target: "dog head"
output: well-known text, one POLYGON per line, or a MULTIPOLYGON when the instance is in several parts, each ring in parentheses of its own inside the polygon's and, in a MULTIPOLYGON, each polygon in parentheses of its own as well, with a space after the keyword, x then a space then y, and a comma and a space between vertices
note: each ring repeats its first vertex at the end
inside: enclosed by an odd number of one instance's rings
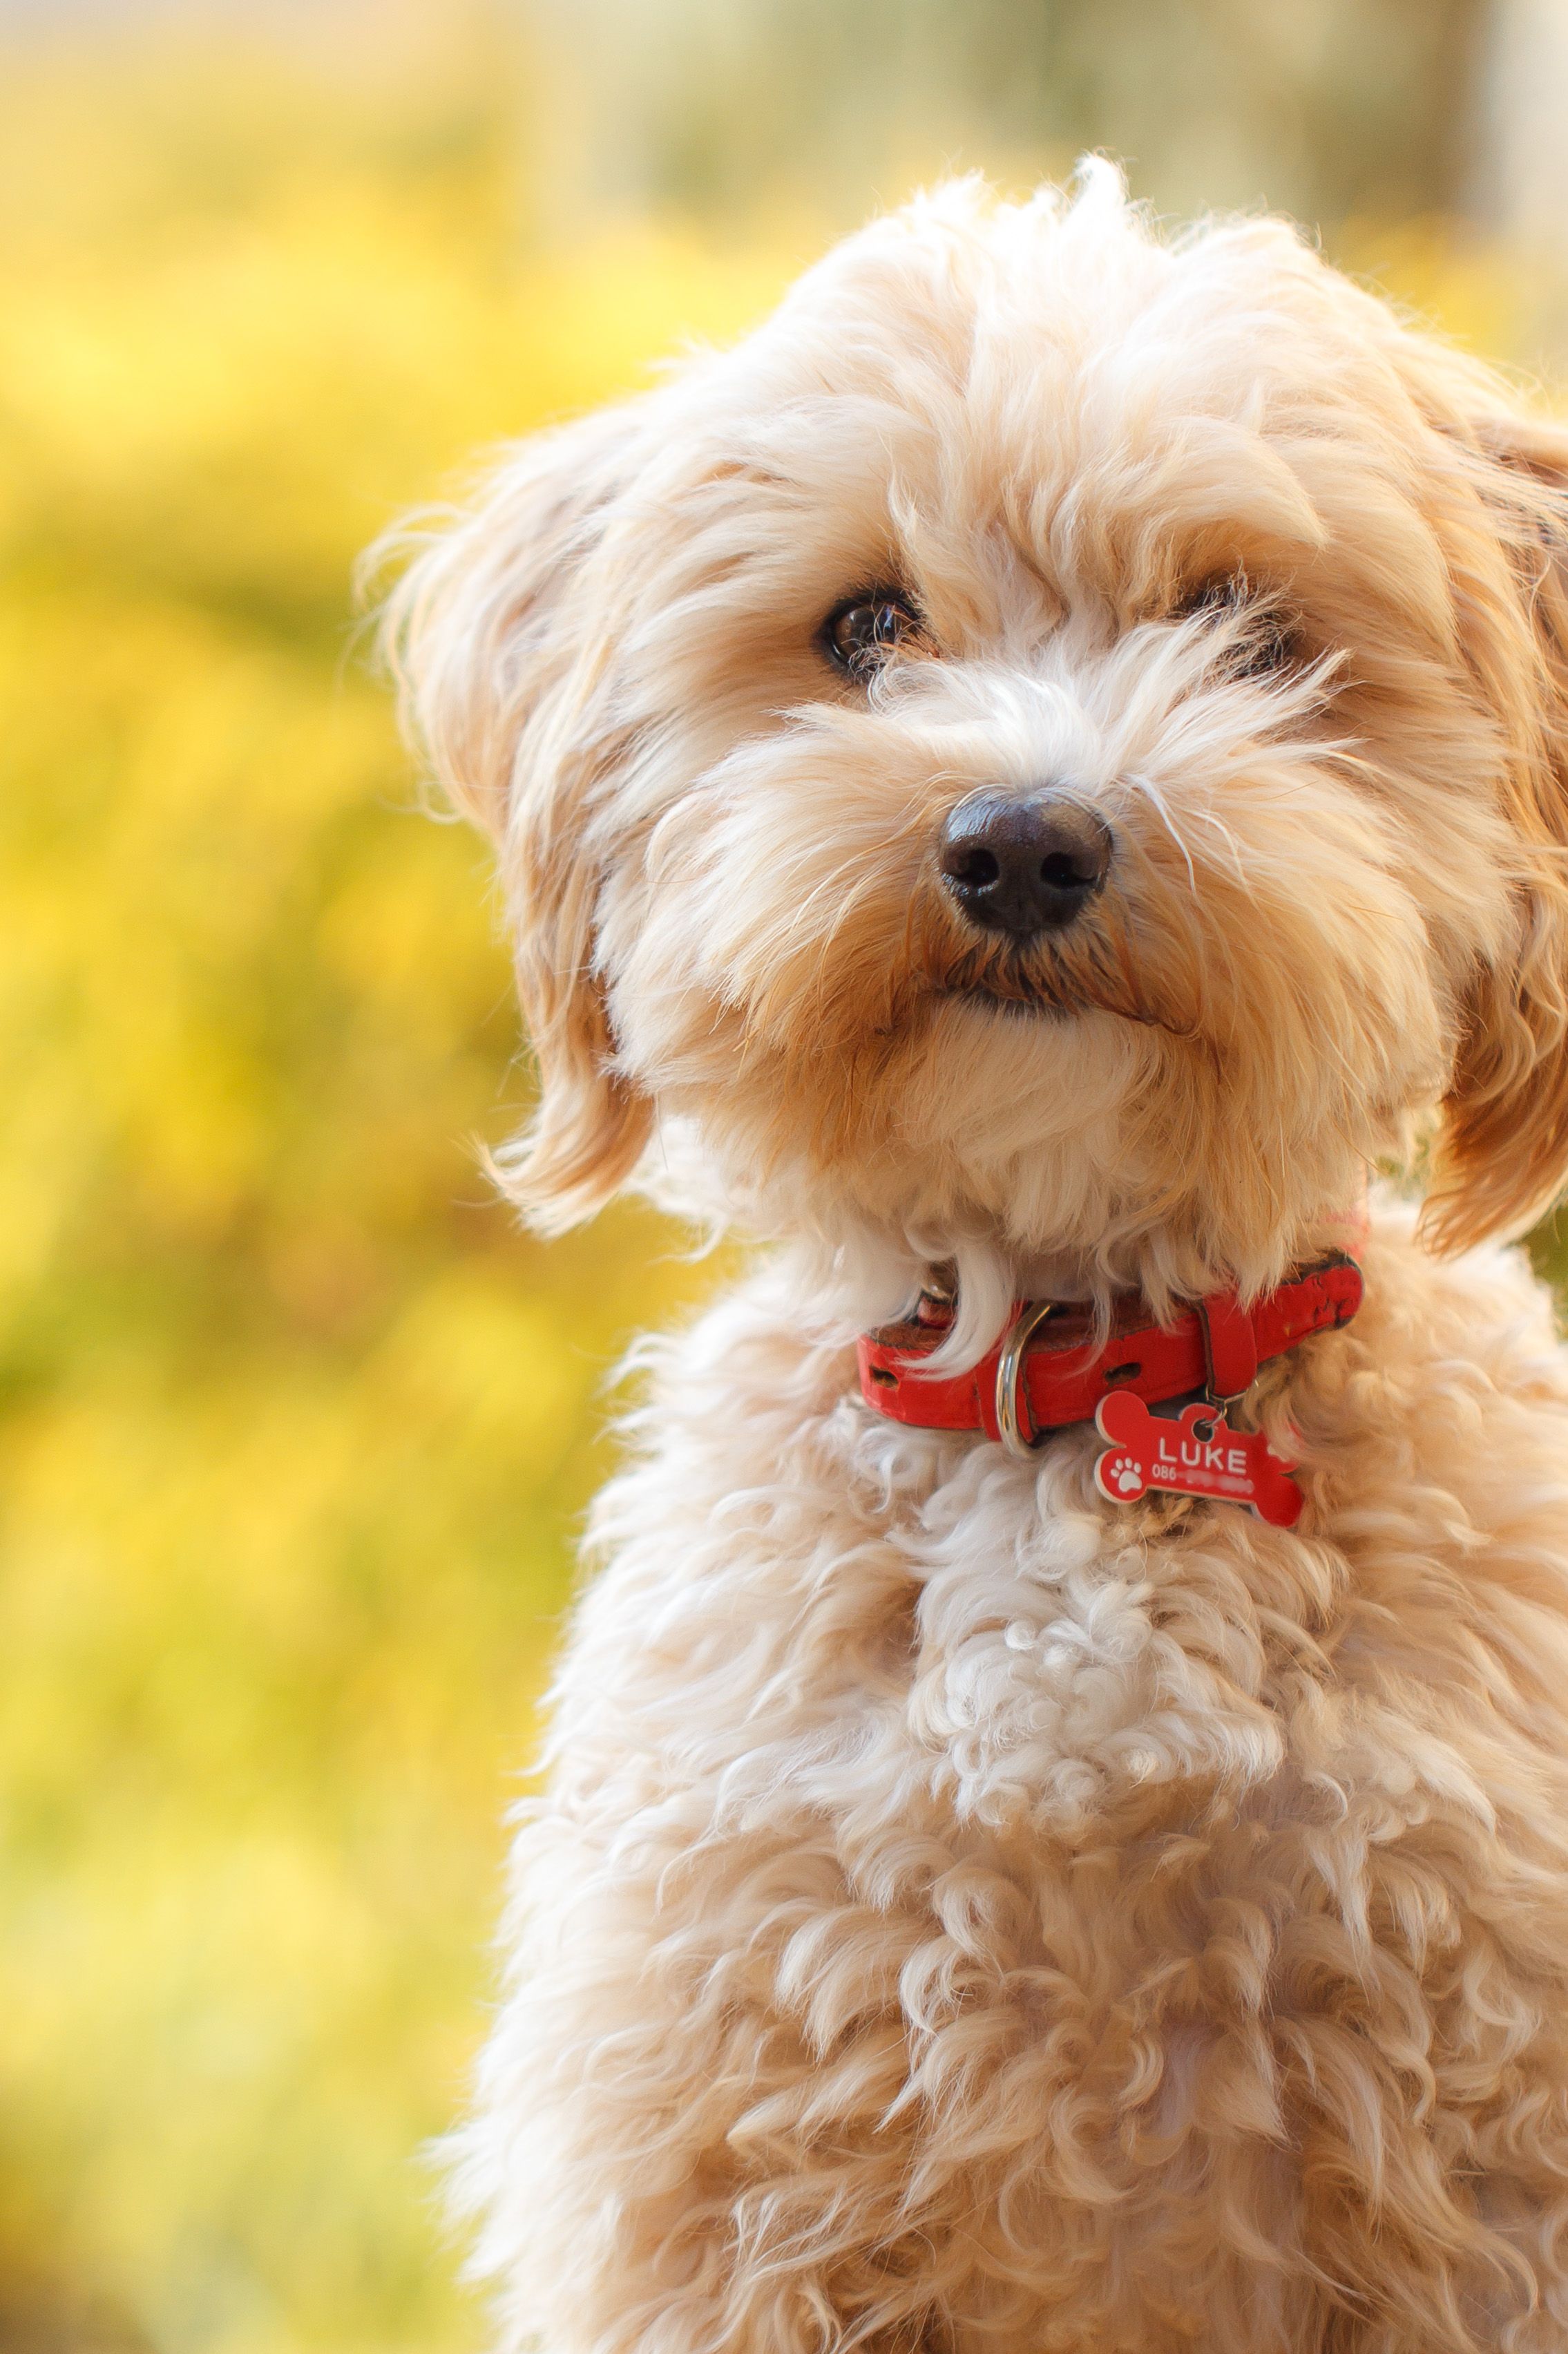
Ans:
POLYGON ((394 595, 390 627, 415 722, 445 789, 499 843, 542 1098, 511 1168, 519 1199, 547 1225, 586 1215, 655 1153, 688 1154, 752 1221, 975 1265, 1062 1267, 1168 1298, 1221 1279, 1270 1283, 1436 1113, 1427 1223, 1444 1247, 1527 1223, 1568 1174, 1567 433, 1524 417, 1499 379, 1401 322, 1275 222, 1220 223, 1161 242, 1100 166, 1073 194, 1002 206, 963 182, 841 245, 738 349, 698 358, 644 397, 521 446, 468 514, 424 546, 394 595))

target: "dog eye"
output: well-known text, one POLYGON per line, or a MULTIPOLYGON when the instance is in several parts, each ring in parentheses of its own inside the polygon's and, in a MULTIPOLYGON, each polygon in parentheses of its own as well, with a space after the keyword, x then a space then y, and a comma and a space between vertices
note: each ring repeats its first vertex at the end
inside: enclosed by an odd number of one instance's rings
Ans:
POLYGON ((1188 592, 1173 607, 1172 619, 1182 620, 1209 616, 1240 621, 1241 631, 1225 656, 1224 668, 1232 677, 1249 679, 1265 677, 1285 670, 1300 656, 1300 644, 1287 615, 1273 600, 1260 596, 1243 572, 1205 580, 1188 592))
POLYGON ((922 621, 911 599, 901 591, 880 588, 851 597, 833 609, 821 628, 821 642, 834 665, 852 675, 863 676, 877 667, 894 652, 922 636, 922 621))

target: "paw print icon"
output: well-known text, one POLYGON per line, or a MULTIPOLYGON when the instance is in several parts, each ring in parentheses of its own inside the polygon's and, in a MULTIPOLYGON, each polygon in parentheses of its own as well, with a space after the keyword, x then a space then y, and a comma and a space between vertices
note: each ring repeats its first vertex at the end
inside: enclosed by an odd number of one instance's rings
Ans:
POLYGON ((1128 1454, 1115 1454, 1102 1459, 1097 1470, 1100 1484, 1118 1500, 1131 1499, 1142 1492, 1145 1483, 1142 1469, 1136 1458, 1128 1454))

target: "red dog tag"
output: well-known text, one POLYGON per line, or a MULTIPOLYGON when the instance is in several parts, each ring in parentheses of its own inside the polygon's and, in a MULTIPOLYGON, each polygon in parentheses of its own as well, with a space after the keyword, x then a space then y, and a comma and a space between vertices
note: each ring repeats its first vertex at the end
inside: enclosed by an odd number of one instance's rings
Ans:
POLYGON ((1178 1421, 1153 1416, 1140 1398, 1125 1392, 1103 1397, 1096 1416, 1097 1428, 1108 1446, 1097 1460, 1094 1477, 1102 1494, 1114 1502, 1134 1503, 1150 1490, 1218 1499, 1251 1507, 1265 1522, 1285 1528, 1293 1525, 1302 1508, 1302 1495, 1263 1435, 1233 1432, 1221 1411, 1202 1402, 1188 1405, 1178 1421))

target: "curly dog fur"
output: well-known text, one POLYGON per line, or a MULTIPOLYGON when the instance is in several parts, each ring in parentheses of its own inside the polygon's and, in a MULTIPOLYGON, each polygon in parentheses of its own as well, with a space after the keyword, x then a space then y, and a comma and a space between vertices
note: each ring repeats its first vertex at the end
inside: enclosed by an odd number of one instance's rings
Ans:
POLYGON ((518 1832, 508 1989, 458 2156, 509 2346, 561 2354, 1539 2354, 1568 2345, 1568 1365, 1523 1258, 1506 1248, 1568 1174, 1568 435, 1264 220, 1158 236, 1103 165, 1020 207, 960 183, 879 222, 831 254, 737 350, 696 356, 647 395, 511 451, 470 509, 422 541, 392 600, 391 642, 436 776, 499 844, 542 1097, 505 1175, 541 1224, 570 1223, 629 1182, 769 1242, 756 1273, 683 1335, 651 1345, 628 1467, 606 1491, 556 1698, 548 1787, 518 1832), (1305 1512, 1289 1532, 1201 1500, 1102 1501, 1083 1427, 1020 1462, 980 1437, 897 1428, 860 1402, 849 1341, 950 1262, 959 1299, 943 1363, 976 1363, 1019 1299, 1142 1291, 1158 1314, 1230 1279, 1254 1296, 1347 1235, 1376 1164, 1424 1171, 1425 1211, 1374 1198, 1361 1317, 1266 1367, 1245 1413, 1300 1458, 1305 1512), (938 872, 941 823, 964 795, 1052 785, 1096 814, 1116 857, 1075 921, 1021 945, 975 929, 938 872), (845 670, 823 651, 824 617, 873 590, 899 603, 895 639, 845 670))

